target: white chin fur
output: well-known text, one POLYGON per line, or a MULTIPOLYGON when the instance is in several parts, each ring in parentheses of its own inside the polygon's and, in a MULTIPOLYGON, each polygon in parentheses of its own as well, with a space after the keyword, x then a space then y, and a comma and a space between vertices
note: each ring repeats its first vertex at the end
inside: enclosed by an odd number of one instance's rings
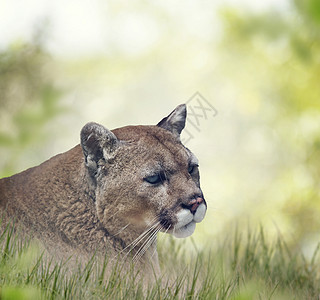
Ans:
POLYGON ((204 203, 202 203, 197 209, 195 213, 194 218, 193 217, 194 222, 199 223, 204 219, 206 212, 206 207, 204 203))
POLYGON ((201 222, 204 218, 206 213, 206 208, 205 204, 202 203, 197 209, 196 213, 193 215, 189 209, 183 209, 177 213, 177 217, 178 221, 171 233, 176 237, 179 238, 184 238, 189 236, 192 235, 195 229, 197 223, 201 222))
POLYGON ((193 221, 194 216, 193 215, 190 211, 189 209, 181 209, 177 214, 177 225, 176 223, 175 228, 179 228, 184 226, 193 221))
POLYGON ((193 234, 194 230, 195 230, 196 224, 194 221, 192 221, 186 225, 182 227, 177 229, 175 227, 172 233, 175 237, 180 238, 184 238, 189 236, 193 234))

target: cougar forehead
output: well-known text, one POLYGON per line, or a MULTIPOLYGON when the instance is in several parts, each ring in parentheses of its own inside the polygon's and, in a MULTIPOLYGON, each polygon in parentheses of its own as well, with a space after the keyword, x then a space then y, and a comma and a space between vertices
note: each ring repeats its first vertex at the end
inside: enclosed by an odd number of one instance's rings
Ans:
POLYGON ((128 126, 113 130, 118 139, 123 141, 128 148, 132 151, 131 154, 134 154, 141 165, 150 167, 164 168, 169 170, 181 166, 184 166, 188 163, 192 163, 197 164, 198 162, 197 158, 186 148, 182 144, 178 138, 166 130, 157 126, 128 126))

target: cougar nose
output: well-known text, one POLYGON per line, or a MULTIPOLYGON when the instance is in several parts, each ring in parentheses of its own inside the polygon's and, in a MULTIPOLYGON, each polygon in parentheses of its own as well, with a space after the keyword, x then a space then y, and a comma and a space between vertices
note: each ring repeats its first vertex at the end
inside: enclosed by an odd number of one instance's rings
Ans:
POLYGON ((197 209, 204 200, 202 199, 204 198, 198 197, 197 198, 190 201, 189 206, 190 211, 194 214, 195 213, 197 209))

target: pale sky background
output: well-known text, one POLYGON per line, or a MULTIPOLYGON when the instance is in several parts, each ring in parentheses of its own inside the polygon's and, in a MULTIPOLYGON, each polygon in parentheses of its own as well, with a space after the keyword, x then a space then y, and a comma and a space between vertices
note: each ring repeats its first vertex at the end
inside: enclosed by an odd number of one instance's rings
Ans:
MULTIPOLYGON (((12 43, 20 40, 25 41, 32 39, 32 35, 36 26, 43 26, 43 21, 47 20, 49 37, 47 45, 47 49, 54 55, 71 57, 105 53, 108 49, 108 44, 117 42, 119 49, 134 54, 142 51, 157 40, 160 31, 149 16, 140 16, 136 19, 134 14, 126 13, 117 16, 117 20, 110 25, 110 19, 115 17, 108 1, 100 0, 70 0, 66 1, 58 0, 54 1, 44 0, 0 0, 0 49, 3 49, 12 43)), ((209 24, 215 23, 216 36, 219 36, 219 22, 217 14, 219 7, 229 5, 257 11, 263 11, 271 7, 278 9, 288 9, 288 1, 282 0, 267 0, 263 1, 251 0, 231 0, 197 1, 193 0, 183 1, 162 0, 147 3, 164 9, 178 15, 183 27, 187 27, 189 33, 191 28, 199 34, 207 35, 209 24)), ((118 1, 117 5, 126 8, 134 7, 135 1, 118 1)))

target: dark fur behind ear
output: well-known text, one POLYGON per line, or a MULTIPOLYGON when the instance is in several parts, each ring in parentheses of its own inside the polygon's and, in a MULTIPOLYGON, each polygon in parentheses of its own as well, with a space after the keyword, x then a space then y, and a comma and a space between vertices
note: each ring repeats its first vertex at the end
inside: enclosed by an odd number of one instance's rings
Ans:
POLYGON ((181 133, 185 126, 187 112, 185 104, 180 104, 182 105, 177 106, 175 110, 172 112, 166 117, 160 121, 157 125, 158 126, 170 131, 174 134, 180 136, 181 133))
POLYGON ((86 124, 82 129, 80 135, 81 141, 81 145, 85 158, 85 163, 88 168, 90 175, 96 175, 98 172, 98 163, 100 159, 108 160, 112 157, 112 153, 115 149, 118 143, 116 136, 110 131, 103 126, 96 123, 92 122, 86 124))

